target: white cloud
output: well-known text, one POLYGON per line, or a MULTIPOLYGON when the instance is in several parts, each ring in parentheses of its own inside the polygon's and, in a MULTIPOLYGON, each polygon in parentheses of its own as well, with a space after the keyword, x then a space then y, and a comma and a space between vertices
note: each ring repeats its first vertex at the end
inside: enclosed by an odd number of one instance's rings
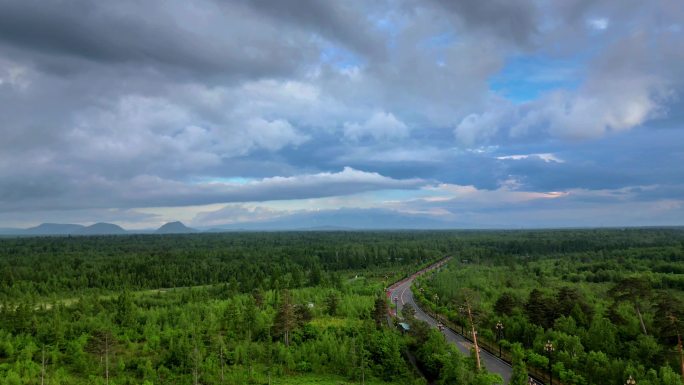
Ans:
MULTIPOLYGON (((454 135, 461 144, 470 145, 481 143, 540 140, 551 138, 572 139, 592 139, 601 137, 607 134, 631 130, 665 114, 675 95, 682 88, 681 71, 684 57, 673 53, 681 52, 681 39, 677 39, 674 32, 644 27, 614 36, 584 66, 580 66, 577 73, 584 77, 578 87, 561 87, 544 92, 534 100, 523 103, 516 103, 496 95, 490 95, 488 103, 455 125, 454 135), (660 44, 652 44, 657 40, 660 44)), ((610 24, 610 18, 594 20, 593 25, 601 28, 610 24)))
POLYGON ((497 159, 502 160, 519 160, 533 158, 537 158, 542 160, 547 163, 552 162, 560 163, 564 163, 564 161, 551 153, 538 153, 534 154, 522 154, 502 156, 498 156, 497 159))
POLYGON ((18 91, 25 91, 31 83, 29 75, 29 67, 18 65, 18 64, 4 59, 0 56, 0 87, 6 85, 18 91))
POLYGON ((255 146, 267 149, 273 151, 278 150, 289 145, 297 146, 305 142, 311 138, 300 133, 287 121, 279 119, 270 121, 260 118, 256 118, 248 121, 246 125, 247 129, 246 135, 255 146))
POLYGON ((190 95, 181 95, 180 99, 187 98, 191 95, 198 95, 202 100, 199 105, 183 104, 176 100, 159 97, 148 97, 137 95, 129 95, 122 98, 111 109, 101 108, 92 108, 76 113, 76 124, 68 135, 70 151, 66 153, 78 160, 88 161, 103 165, 118 164, 122 166, 135 162, 143 163, 160 171, 172 169, 176 171, 205 169, 220 164, 222 156, 228 158, 247 154, 257 149, 276 151, 288 146, 298 146, 311 138, 300 132, 285 119, 268 120, 260 117, 219 116, 213 119, 202 116, 202 112, 221 110, 226 102, 220 94, 185 89, 190 95))
POLYGON ((607 29, 609 25, 609 18, 605 18, 601 17, 603 18, 591 18, 587 20, 587 25, 591 28, 595 30, 602 31, 607 29))
POLYGON ((671 94, 670 87, 663 79, 655 76, 631 74, 607 75, 590 79, 577 91, 558 90, 549 92, 534 101, 517 104, 493 96, 484 112, 472 114, 463 119, 454 130, 454 135, 458 142, 467 146, 497 142, 506 142, 512 139, 552 137, 566 139, 588 139, 597 138, 609 133, 629 130, 663 114, 666 102, 671 94))
POLYGON ((502 125, 506 123, 507 110, 494 109, 480 114, 471 114, 467 116, 458 124, 454 130, 454 134, 458 142, 467 146, 472 146, 479 143, 487 143, 497 135, 502 125))
POLYGON ((382 112, 375 112, 369 119, 362 123, 352 123, 348 122, 344 124, 344 134, 346 138, 356 141, 370 136, 376 140, 386 140, 406 138, 409 134, 409 129, 407 125, 395 117, 392 113, 382 112))
POLYGON ((571 138, 594 138, 599 137, 607 133, 628 130, 642 124, 648 120, 659 115, 662 111, 662 102, 667 93, 667 89, 660 79, 650 76, 638 77, 629 78, 610 79, 592 84, 575 95, 567 92, 557 92, 542 100, 535 106, 539 112, 548 122, 550 133, 557 136, 571 138))

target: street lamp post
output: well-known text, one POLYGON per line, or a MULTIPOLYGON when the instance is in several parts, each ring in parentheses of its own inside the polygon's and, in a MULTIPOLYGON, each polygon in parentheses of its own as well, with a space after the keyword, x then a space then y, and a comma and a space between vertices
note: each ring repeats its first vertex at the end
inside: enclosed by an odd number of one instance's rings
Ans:
POLYGON ((625 384, 628 385, 636 385, 636 382, 634 378, 630 375, 628 379, 627 379, 625 384))
POLYGON ((501 345, 500 339, 501 340, 503 336, 503 331, 504 327, 501 321, 498 321, 495 327, 496 329, 496 339, 497 343, 499 346, 499 356, 500 358, 502 356, 501 345))
POLYGON ((395 304, 395 314, 397 318, 399 315, 398 302, 398 298, 396 295, 393 299, 393 300, 395 304))
MULTIPOLYGON (((544 349, 547 354, 548 359, 549 381, 549 385, 553 385, 552 382, 552 354, 554 350, 554 348, 553 343, 549 340, 546 341, 548 342, 544 345, 544 349)), ((632 385, 634 384, 629 384, 632 385)))

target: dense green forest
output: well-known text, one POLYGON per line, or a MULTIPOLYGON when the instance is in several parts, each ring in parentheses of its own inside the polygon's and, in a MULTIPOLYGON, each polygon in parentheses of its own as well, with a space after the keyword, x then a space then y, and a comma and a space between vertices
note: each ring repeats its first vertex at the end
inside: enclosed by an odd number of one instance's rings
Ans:
POLYGON ((443 382, 458 376, 463 384, 485 384, 490 376, 485 372, 475 373, 468 357, 451 359, 452 350, 435 331, 425 330, 419 335, 403 335, 387 324, 387 303, 382 289, 393 281, 442 257, 453 246, 451 237, 442 233, 271 233, 22 238, 0 239, 0 384, 261 384, 426 383, 416 368, 441 362, 443 382))
POLYGON ((681 385, 676 350, 676 331, 681 329, 684 268, 684 232, 677 229, 629 229, 625 230, 347 232, 238 233, 215 234, 18 238, 0 238, 0 384, 384 384, 494 384, 499 376, 476 370, 473 358, 461 355, 439 332, 411 319, 412 331, 404 335, 387 323, 387 303, 383 289, 390 283, 445 256, 453 256, 452 262, 438 273, 425 278, 416 294, 430 308, 447 316, 456 328, 464 319, 457 307, 464 288, 477 294, 477 326, 484 339, 494 340, 494 324, 501 319, 505 327, 503 347, 524 355, 524 366, 546 368, 543 346, 549 340, 557 347, 551 358, 556 379, 565 384, 621 384, 631 374, 642 384, 681 385))

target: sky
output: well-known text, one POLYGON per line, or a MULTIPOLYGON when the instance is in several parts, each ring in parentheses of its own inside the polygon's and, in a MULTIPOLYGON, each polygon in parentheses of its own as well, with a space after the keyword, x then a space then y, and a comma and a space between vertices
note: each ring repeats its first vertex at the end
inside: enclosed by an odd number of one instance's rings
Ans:
POLYGON ((392 228, 503 228, 684 225, 684 3, 680 0, 563 0, 376 0, 372 1, 276 0, 156 0, 82 1, 0 0, 0 227, 29 227, 43 222, 76 223, 112 222, 131 229, 151 228, 175 219, 197 228, 267 226, 297 227, 313 225, 392 228))

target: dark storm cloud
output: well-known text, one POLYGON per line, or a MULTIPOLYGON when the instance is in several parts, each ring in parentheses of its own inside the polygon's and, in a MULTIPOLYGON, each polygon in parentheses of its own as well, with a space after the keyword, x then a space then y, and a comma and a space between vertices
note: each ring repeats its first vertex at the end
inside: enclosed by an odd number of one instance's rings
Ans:
POLYGON ((538 16, 538 11, 533 1, 529 0, 494 0, 490 1, 470 0, 453 1, 449 0, 432 0, 443 8, 452 12, 470 29, 492 32, 500 38, 524 45, 529 44, 538 30, 539 25, 538 16))
POLYGON ((317 53, 313 44, 307 42, 307 37, 290 30, 288 35, 282 35, 282 31, 266 22, 262 17, 237 3, 219 7, 211 1, 203 1, 195 5, 182 2, 137 2, 133 1, 97 2, 78 0, 47 2, 29 0, 20 2, 4 1, 0 4, 0 40, 16 49, 28 51, 28 60, 50 70, 69 72, 93 63, 146 65, 189 72, 195 74, 252 77, 289 74, 298 69, 302 63, 316 57, 317 53), (296 42, 287 41, 294 37, 296 42))
POLYGON ((256 9, 260 13, 270 16, 275 21, 286 21, 296 26, 314 30, 326 38, 334 42, 339 42, 347 48, 362 54, 373 56, 382 55, 385 50, 384 43, 378 38, 380 37, 367 22, 370 15, 366 12, 359 12, 364 5, 356 1, 345 1, 293 0, 242 0, 246 6, 256 9))

